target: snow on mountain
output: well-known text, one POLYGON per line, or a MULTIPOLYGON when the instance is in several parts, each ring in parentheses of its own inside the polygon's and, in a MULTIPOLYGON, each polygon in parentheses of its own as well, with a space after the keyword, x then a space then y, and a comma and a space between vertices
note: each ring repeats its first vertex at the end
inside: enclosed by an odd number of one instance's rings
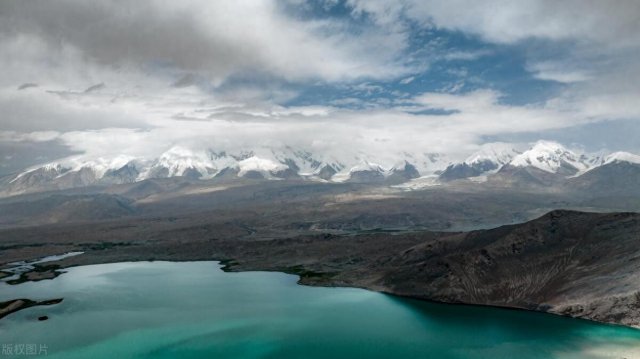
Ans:
POLYGON ((600 196, 605 196, 611 194, 624 197, 635 194, 640 194, 640 156, 626 152, 616 152, 605 156, 600 156, 600 163, 583 173, 568 179, 568 187, 575 190, 581 190, 596 193, 600 196))
POLYGON ((337 168, 342 168, 335 159, 326 157, 322 158, 316 154, 303 150, 296 149, 286 146, 280 150, 270 149, 268 155, 272 156, 272 160, 273 160, 279 163, 289 164, 291 167, 296 167, 299 174, 308 176, 313 174, 319 172, 323 164, 330 164, 337 168))
POLYGON ((413 179, 419 178, 421 176, 420 173, 414 165, 405 160, 400 163, 393 166, 388 172, 386 178, 387 182, 392 183, 403 183, 413 179))
POLYGON ((78 157, 71 157, 64 160, 30 168, 15 177, 8 183, 25 186, 32 186, 45 185, 54 181, 63 184, 63 188, 72 187, 76 185, 89 185, 107 176, 111 176, 116 170, 124 167, 133 160, 133 157, 127 156, 117 156, 109 159, 105 158, 97 158, 90 160, 83 160, 78 157))
POLYGON ((480 150, 479 150, 467 158, 464 162, 470 165, 489 162, 499 165, 503 165, 512 161, 514 157, 521 154, 512 144, 508 143, 496 142, 498 143, 488 143, 481 146, 480 150))
POLYGON ((58 163, 51 163, 45 164, 41 166, 37 166, 30 168, 19 174, 9 181, 9 183, 13 183, 17 182, 21 180, 27 180, 30 178, 38 177, 44 180, 49 180, 53 179, 57 177, 70 169, 65 167, 58 163))
POLYGON ((415 176, 414 178, 418 178, 420 174, 416 167, 411 163, 405 160, 402 161, 394 165, 390 170, 390 172, 395 173, 407 173, 408 175, 415 176))
POLYGON ((585 156, 579 155, 566 148, 558 143, 549 141, 538 141, 533 147, 519 155, 515 156, 508 164, 515 167, 533 167, 551 173, 555 173, 569 176, 586 170, 590 167, 585 156))
POLYGON ((356 172, 365 172, 363 171, 379 172, 383 173, 386 172, 385 168, 378 164, 367 161, 363 161, 363 162, 357 165, 352 167, 349 172, 353 173, 356 172))
POLYGON ((141 180, 151 178, 159 178, 181 176, 189 175, 190 177, 203 178, 210 178, 218 171, 210 155, 203 151, 194 151, 178 146, 174 146, 167 151, 161 154, 156 160, 151 162, 151 165, 145 166, 147 161, 140 161, 141 166, 139 175, 137 180, 141 180))
POLYGON ((104 177, 107 172, 111 170, 116 170, 122 168, 135 159, 134 157, 122 155, 120 155, 113 158, 98 158, 86 161, 83 161, 77 158, 72 158, 68 163, 71 167, 69 172, 76 172, 83 169, 87 169, 93 172, 97 179, 104 177))
POLYGON ((331 181, 338 182, 376 183, 401 183, 419 177, 420 173, 414 165, 405 160, 398 162, 390 167, 386 167, 363 159, 362 162, 352 167, 347 171, 343 171, 334 175, 331 181))
POLYGON ((271 178, 276 173, 287 170, 289 167, 282 163, 267 159, 257 157, 256 155, 238 162, 239 171, 237 176, 243 177, 252 172, 259 173, 265 178, 271 178))
POLYGON ((316 181, 397 184, 409 181, 432 184, 463 178, 480 179, 506 169, 511 172, 531 168, 566 177, 577 177, 591 169, 611 163, 625 162, 640 164, 640 156, 624 152, 588 154, 578 154, 555 142, 539 141, 524 152, 519 152, 518 147, 507 143, 493 143, 482 145, 478 151, 470 155, 463 162, 451 163, 446 154, 426 153, 394 153, 366 154, 354 149, 344 152, 329 150, 302 150, 287 146, 271 147, 261 147, 232 151, 207 149, 198 151, 178 146, 172 147, 154 159, 121 155, 112 157, 90 158, 84 155, 74 156, 28 169, 12 178, 6 178, 0 188, 0 194, 16 194, 47 190, 55 190, 93 185, 109 185, 135 182, 152 178, 163 178, 179 176, 195 179, 210 179, 218 177, 230 180, 239 177, 258 179, 276 179, 303 178, 316 181), (413 180, 430 177, 428 181, 413 180))
POLYGON ((232 151, 207 149, 198 151, 175 145, 155 158, 145 158, 120 155, 111 158, 103 157, 93 158, 83 155, 69 157, 56 162, 33 167, 19 174, 3 185, 0 192, 5 193, 22 193, 46 190, 54 190, 93 185, 109 185, 135 182, 153 178, 164 178, 180 176, 195 179, 209 179, 219 176, 229 179, 240 177, 259 179, 283 179, 300 177, 320 181, 342 182, 346 181, 359 182, 402 182, 442 168, 446 157, 438 154, 428 153, 417 154, 397 153, 385 153, 380 157, 381 163, 377 163, 378 156, 364 154, 355 149, 349 152, 319 150, 315 151, 296 149, 289 146, 261 147, 232 151))
POLYGON ((603 150, 594 153, 584 154, 581 157, 582 162, 586 164, 586 168, 578 172, 570 177, 579 177, 588 172, 606 165, 611 164, 621 163, 640 164, 640 156, 627 152, 618 151, 620 152, 607 153, 603 150))
POLYGON ((422 190, 422 189, 434 187, 442 185, 438 175, 428 175, 412 179, 406 182, 394 185, 392 187, 407 191, 418 190, 422 190))
POLYGON ((463 162, 450 164, 439 176, 440 180, 447 181, 463 178, 472 178, 489 174, 508 167, 512 170, 519 168, 532 168, 553 174, 557 174, 567 177, 577 177, 592 169, 609 163, 620 162, 640 163, 640 156, 625 152, 619 152, 608 154, 602 151, 594 153, 577 153, 555 142, 549 141, 538 141, 525 151, 521 153, 510 143, 494 143, 483 145, 480 150, 466 158, 463 162))
MULTIPOLYGON (((418 153, 416 154, 404 152, 397 155, 397 158, 401 159, 401 161, 408 163, 414 166, 417 171, 422 175, 434 174, 435 173, 444 170, 451 161, 451 160, 448 154, 438 153, 418 153)), ((396 163, 398 163, 396 159, 396 163)))
POLYGON ((345 182, 351 180, 359 182, 382 181, 384 178, 387 171, 381 165, 364 160, 356 165, 349 168, 348 171, 342 171, 336 174, 332 177, 332 181, 337 182, 345 182))
POLYGON ((514 157, 520 155, 520 152, 515 149, 513 144, 503 143, 489 143, 481 146, 479 150, 468 157, 462 163, 451 163, 440 175, 440 179, 447 181, 465 178, 471 178, 481 176, 490 173, 499 169, 506 164, 513 160, 514 157))
POLYGON ((581 161, 586 164, 588 168, 576 174, 576 176, 581 174, 591 169, 601 165, 606 161, 606 157, 610 155, 607 151, 602 150, 597 152, 587 153, 581 155, 581 161))
POLYGON ((625 162, 635 164, 640 164, 640 156, 627 152, 616 152, 609 155, 604 158, 603 164, 607 164, 619 162, 625 162))

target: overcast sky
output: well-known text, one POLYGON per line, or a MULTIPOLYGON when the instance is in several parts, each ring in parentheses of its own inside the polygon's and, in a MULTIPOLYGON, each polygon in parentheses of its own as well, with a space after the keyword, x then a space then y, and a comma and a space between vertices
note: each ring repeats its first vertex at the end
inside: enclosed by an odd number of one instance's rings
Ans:
POLYGON ((486 141, 533 141, 547 138, 592 151, 599 149, 640 151, 640 2, 635 0, 602 1, 594 0, 465 0, 233 1, 104 1, 0 1, 0 174, 77 153, 88 157, 125 155, 151 157, 177 145, 193 149, 239 150, 259 146, 289 146, 314 151, 356 151, 376 156, 404 152, 441 152, 463 157, 486 141))

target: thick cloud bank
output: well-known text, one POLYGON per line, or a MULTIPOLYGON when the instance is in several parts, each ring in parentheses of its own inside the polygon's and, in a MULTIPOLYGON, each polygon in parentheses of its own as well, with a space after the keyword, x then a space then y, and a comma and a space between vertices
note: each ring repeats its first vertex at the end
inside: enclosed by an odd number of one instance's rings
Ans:
MULTIPOLYGON (((7 1, 0 3, 0 63, 3 73, 0 82, 0 174, 74 153, 88 157, 157 156, 173 147, 235 151, 260 148, 297 148, 330 157, 361 157, 392 164, 402 153, 420 157, 430 153, 445 153, 452 158, 463 158, 491 138, 509 138, 527 134, 529 140, 559 131, 577 131, 582 146, 613 146, 600 138, 597 123, 625 124, 624 134, 639 127, 640 57, 640 6, 637 1, 476 1, 285 1, 82 1, 63 0, 57 1, 7 1), (512 102, 507 84, 524 78, 528 87, 514 89, 544 100, 512 102), (493 61, 510 62, 519 61, 511 68, 494 68, 493 61), (500 76, 484 78, 489 68, 500 76), (336 100, 329 95, 340 92, 346 95, 336 100)), ((626 140, 627 150, 639 151, 640 144, 626 140)))

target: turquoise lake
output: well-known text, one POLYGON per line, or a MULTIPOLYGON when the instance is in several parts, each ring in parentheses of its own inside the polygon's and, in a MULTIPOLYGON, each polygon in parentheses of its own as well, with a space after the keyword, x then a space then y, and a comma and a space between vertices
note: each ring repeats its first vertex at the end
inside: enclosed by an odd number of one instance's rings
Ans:
POLYGON ((224 273, 217 262, 136 262, 75 267, 55 279, 12 286, 0 282, 0 300, 27 298, 40 300, 63 297, 64 301, 59 305, 28 308, 0 320, 0 345, 35 344, 46 349, 46 358, 414 358, 484 358, 489 359, 512 358, 640 358, 640 331, 536 313, 469 306, 454 306, 403 299, 361 289, 305 287, 296 284, 297 276, 264 272, 224 273), (41 315, 50 316, 48 321, 37 321, 41 315))

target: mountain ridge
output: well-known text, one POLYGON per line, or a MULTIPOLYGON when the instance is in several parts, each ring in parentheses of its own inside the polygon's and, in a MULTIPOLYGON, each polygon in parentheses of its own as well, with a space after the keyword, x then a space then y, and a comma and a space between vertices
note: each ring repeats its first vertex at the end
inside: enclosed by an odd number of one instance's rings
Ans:
POLYGON ((555 142, 540 140, 522 152, 510 143, 495 143, 487 144, 461 162, 448 161, 447 156, 435 154, 422 154, 422 161, 415 161, 419 156, 403 154, 390 165, 384 165, 364 156, 358 156, 348 160, 334 158, 286 147, 282 152, 274 150, 229 152, 225 151, 194 151, 178 146, 172 147, 153 160, 121 155, 111 158, 86 159, 80 156, 72 157, 30 168, 15 175, 0 179, 0 195, 7 196, 32 192, 56 190, 95 185, 102 186, 137 182, 154 178, 183 177, 193 179, 242 178, 272 180, 283 180, 297 178, 313 181, 335 183, 346 182, 397 185, 424 177, 436 176, 439 183, 486 177, 495 183, 506 185, 546 185, 573 177, 579 177, 597 168, 614 163, 622 163, 640 167, 640 156, 625 152, 614 152, 607 155, 577 153, 555 142))

